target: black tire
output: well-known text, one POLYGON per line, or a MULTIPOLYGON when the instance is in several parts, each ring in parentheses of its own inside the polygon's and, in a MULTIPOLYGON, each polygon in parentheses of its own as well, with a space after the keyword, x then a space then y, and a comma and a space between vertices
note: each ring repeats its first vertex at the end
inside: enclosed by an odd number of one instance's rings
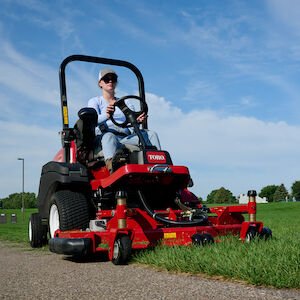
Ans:
POLYGON ((203 234, 203 241, 202 243, 205 247, 205 245, 209 245, 214 243, 214 241, 213 237, 209 234, 203 234))
POLYGON ((211 235, 207 233, 202 233, 204 234, 194 234, 192 237, 192 243, 195 245, 200 246, 204 246, 209 245, 214 243, 214 239, 213 239, 212 235, 211 235))
POLYGON ((53 238, 55 230, 58 229, 63 230, 61 231, 76 229, 86 229, 89 225, 89 209, 87 200, 85 196, 81 193, 68 190, 62 190, 54 193, 51 198, 50 202, 49 213, 49 225, 50 237, 53 238), (53 215, 53 211, 56 213, 53 215))
POLYGON ((265 241, 272 238, 272 231, 271 229, 267 227, 263 227, 262 231, 259 234, 260 239, 265 240, 265 241))
POLYGON ((131 241, 129 237, 125 235, 119 237, 117 237, 114 244, 113 254, 112 263, 116 265, 122 265, 127 264, 130 258, 131 254, 132 245, 131 241))
POLYGON ((39 213, 32 213, 30 217, 28 227, 28 232, 29 242, 32 248, 37 248, 41 247, 45 244, 47 239, 45 229, 42 223, 41 217, 39 213))
POLYGON ((257 238, 258 233, 256 229, 254 228, 249 228, 246 234, 246 236, 245 241, 249 243, 257 238))

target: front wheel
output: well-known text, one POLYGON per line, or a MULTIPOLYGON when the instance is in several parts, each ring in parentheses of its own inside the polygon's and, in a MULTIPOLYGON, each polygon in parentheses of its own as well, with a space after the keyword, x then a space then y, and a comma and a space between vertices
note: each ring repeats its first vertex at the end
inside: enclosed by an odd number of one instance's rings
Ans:
POLYGON ((129 237, 125 235, 119 237, 117 237, 114 244, 113 254, 112 263, 116 265, 122 265, 127 264, 128 260, 129 261, 131 254, 131 247, 132 249, 131 241, 129 237))
POLYGON ((252 228, 249 228, 246 235, 245 241, 249 243, 256 239, 258 233, 257 233, 256 229, 252 228))
POLYGON ((212 235, 211 235, 207 233, 203 233, 201 234, 197 233, 192 236, 192 244, 199 246, 204 246, 209 245, 214 243, 214 239, 213 239, 212 235))
POLYGON ((265 240, 265 241, 272 238, 272 231, 271 229, 267 227, 263 227, 262 231, 259 234, 260 239, 265 240))

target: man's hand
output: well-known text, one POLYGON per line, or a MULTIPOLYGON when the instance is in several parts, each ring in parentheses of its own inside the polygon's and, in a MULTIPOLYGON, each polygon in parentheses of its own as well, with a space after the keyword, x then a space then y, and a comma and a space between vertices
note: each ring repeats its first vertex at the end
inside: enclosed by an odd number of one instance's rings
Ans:
POLYGON ((107 118, 110 119, 113 114, 115 110, 115 108, 114 103, 112 103, 108 105, 106 111, 107 118))
POLYGON ((138 123, 142 123, 146 118, 147 120, 148 115, 147 115, 144 113, 143 113, 137 117, 137 121, 138 123))

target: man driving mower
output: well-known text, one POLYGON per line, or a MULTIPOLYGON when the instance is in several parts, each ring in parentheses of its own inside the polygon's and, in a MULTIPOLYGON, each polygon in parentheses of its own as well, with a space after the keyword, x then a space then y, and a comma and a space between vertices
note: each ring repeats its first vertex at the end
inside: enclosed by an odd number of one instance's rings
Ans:
MULTIPOLYGON (((102 150, 106 166, 110 173, 112 172, 112 163, 113 157, 118 149, 122 148, 125 145, 139 145, 139 139, 132 129, 127 127, 123 128, 114 124, 111 120, 112 116, 117 123, 123 123, 126 119, 123 113, 115 104, 119 100, 115 96, 115 91, 118 81, 118 76, 114 70, 110 69, 104 69, 99 72, 98 85, 102 92, 102 95, 91 98, 88 102, 88 107, 94 108, 98 115, 98 125, 95 131, 96 137, 94 155, 97 156, 102 150)), ((150 145, 155 146, 157 150, 160 150, 161 148, 158 136, 155 132, 143 129, 141 132, 147 144, 150 145)), ((137 122, 141 125, 147 117, 146 113, 144 112, 137 117, 137 122)), ((134 106, 129 103, 128 107, 134 111, 134 106)))

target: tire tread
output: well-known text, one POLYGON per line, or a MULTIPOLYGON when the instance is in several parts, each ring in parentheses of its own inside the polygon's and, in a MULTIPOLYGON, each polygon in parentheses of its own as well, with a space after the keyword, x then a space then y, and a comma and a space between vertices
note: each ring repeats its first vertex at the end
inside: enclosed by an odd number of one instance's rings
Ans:
POLYGON ((59 212, 60 224, 60 228, 62 231, 76 229, 86 229, 89 224, 89 212, 87 200, 85 196, 81 193, 68 190, 59 190, 54 195, 54 200, 58 207, 59 212))

